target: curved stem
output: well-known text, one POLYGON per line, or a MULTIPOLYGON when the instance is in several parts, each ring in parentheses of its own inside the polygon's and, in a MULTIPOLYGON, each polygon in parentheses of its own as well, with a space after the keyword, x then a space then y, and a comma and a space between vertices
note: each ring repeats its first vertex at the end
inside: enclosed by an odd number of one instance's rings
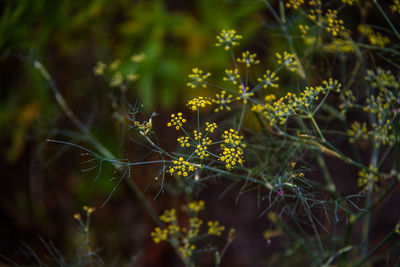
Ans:
MULTIPOLYGON (((79 129, 89 140, 96 149, 106 158, 113 159, 117 158, 105 147, 98 141, 90 131, 72 111, 61 94, 58 88, 48 72, 42 64, 42 63, 38 61, 34 61, 33 65, 46 80, 49 83, 57 101, 65 113, 71 120, 79 129)), ((150 216, 158 225, 162 225, 158 218, 157 212, 155 210, 148 201, 144 195, 134 182, 129 179, 125 179, 129 187, 137 197, 144 207, 150 216)), ((120 166, 116 162, 112 162, 113 165, 117 170, 120 166)))

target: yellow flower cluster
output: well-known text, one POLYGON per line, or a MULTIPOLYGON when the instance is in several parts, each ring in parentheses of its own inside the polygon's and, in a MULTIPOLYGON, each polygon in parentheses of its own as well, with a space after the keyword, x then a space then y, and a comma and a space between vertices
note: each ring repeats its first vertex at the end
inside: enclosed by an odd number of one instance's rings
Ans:
POLYGON ((250 67, 253 64, 259 64, 260 62, 257 58, 256 60, 257 55, 254 53, 252 54, 251 55, 249 51, 246 51, 242 53, 242 57, 241 58, 237 58, 237 61, 240 63, 246 64, 246 67, 250 67))
POLYGON ((195 129, 193 133, 194 135, 194 139, 197 140, 201 139, 202 137, 202 132, 196 130, 195 129))
POLYGON ((340 52, 343 53, 352 53, 357 50, 357 45, 351 40, 346 40, 339 38, 335 38, 333 41, 323 47, 323 50, 327 52, 334 53, 340 52))
POLYGON ((195 212, 193 213, 198 213, 200 211, 205 209, 205 204, 203 200, 199 200, 201 201, 193 201, 188 204, 188 210, 195 212))
POLYGON ((378 147, 381 145, 387 145, 392 146, 394 145, 395 137, 392 131, 392 124, 390 120, 389 119, 385 120, 379 119, 378 117, 378 121, 377 123, 373 123, 373 129, 371 133, 375 142, 376 147, 378 147))
POLYGON ((226 81, 230 81, 234 84, 237 84, 237 81, 241 79, 240 78, 239 70, 236 68, 232 70, 225 70, 225 72, 227 76, 228 77, 223 77, 223 80, 226 81))
POLYGON ((168 241, 180 253, 181 257, 186 258, 190 257, 196 249, 196 242, 201 238, 214 235, 219 237, 224 230, 226 228, 217 221, 210 221, 207 223, 208 227, 208 233, 206 234, 200 235, 200 229, 204 222, 196 215, 202 210, 205 209, 204 201, 200 200, 201 201, 195 201, 188 203, 186 211, 189 211, 188 229, 185 227, 181 228, 178 223, 175 209, 167 210, 160 216, 160 220, 166 224, 166 226, 162 228, 156 226, 151 234, 151 236, 156 244, 162 241, 168 241))
POLYGON ((171 118, 170 122, 167 123, 167 127, 175 126, 175 129, 178 130, 182 127, 185 122, 186 124, 186 119, 182 117, 182 113, 180 112, 176 114, 178 115, 172 114, 171 113, 171 118))
POLYGON ((200 108, 204 108, 207 105, 211 105, 212 103, 210 99, 205 97, 200 97, 202 96, 198 97, 188 101, 187 105, 192 111, 196 111, 200 109, 200 108))
POLYGON ((182 175, 185 177, 188 176, 190 172, 193 172, 195 168, 193 164, 189 163, 189 162, 184 160, 183 157, 181 157, 177 160, 175 160, 172 162, 173 164, 169 169, 168 171, 171 175, 175 173, 179 176, 183 176, 182 175))
POLYGON ((189 218, 189 224, 190 228, 188 234, 188 238, 191 239, 197 236, 200 230, 200 228, 203 223, 203 221, 197 217, 192 217, 194 218, 189 218))
POLYGON ((358 26, 358 30, 360 33, 368 38, 370 44, 374 46, 384 47, 387 44, 391 42, 387 36, 383 36, 380 32, 374 32, 371 26, 363 24, 361 24, 358 26))
POLYGON ((285 51, 284 51, 283 55, 279 53, 276 53, 277 63, 285 66, 291 71, 296 71, 297 67, 297 62, 295 59, 295 58, 294 54, 289 53, 285 51))
POLYGON ((199 143, 196 147, 196 148, 195 152, 200 159, 204 159, 204 158, 209 156, 209 153, 207 151, 207 146, 211 144, 212 142, 212 140, 208 137, 204 137, 199 143))
POLYGON ((285 5, 288 8, 294 8, 292 9, 297 10, 303 3, 304 5, 304 0, 288 0, 285 5))
POLYGON ((256 112, 262 113, 267 120, 269 122, 270 126, 278 124, 282 125, 286 122, 289 117, 301 114, 308 114, 313 103, 319 99, 319 94, 324 94, 329 91, 340 91, 341 85, 338 81, 331 79, 327 81, 323 81, 322 86, 312 87, 307 87, 298 95, 288 92, 285 96, 275 100, 275 96, 271 95, 266 98, 266 102, 264 105, 258 104, 253 106, 252 110, 256 112))
POLYGON ((182 137, 184 136, 177 138, 177 140, 180 144, 181 147, 190 147, 189 138, 190 137, 182 137))
POLYGON ((206 124, 205 131, 208 132, 213 133, 216 128, 217 130, 217 125, 216 123, 212 123, 206 122, 206 124))
POLYGON ((239 85, 238 91, 240 95, 235 99, 238 100, 242 99, 244 104, 247 104, 249 98, 254 95, 254 92, 251 92, 249 86, 245 86, 243 84, 239 85))
POLYGON ((159 242, 167 240, 168 234, 168 230, 166 229, 161 229, 160 227, 156 227, 152 233, 151 231, 151 236, 153 239, 155 243, 159 243, 159 242))
POLYGON ((174 209, 170 209, 172 210, 165 210, 163 214, 160 216, 160 220, 165 223, 173 223, 177 221, 176 214, 176 210, 174 209))
POLYGON ((187 258, 191 256, 193 252, 196 248, 196 246, 192 244, 188 243, 183 244, 185 245, 179 247, 179 251, 181 254, 183 258, 187 258))
POLYGON ((239 146, 241 143, 242 138, 243 140, 243 136, 239 136, 238 132, 233 129, 228 130, 230 131, 224 131, 223 135, 222 136, 223 139, 225 144, 229 144, 233 146, 239 146))
POLYGON ((207 85, 206 80, 210 75, 211 77, 211 73, 205 73, 204 75, 204 72, 198 68, 193 68, 192 71, 192 73, 187 76, 192 80, 186 84, 188 85, 186 86, 193 88, 197 88, 195 87, 202 86, 204 89, 207 85))
POLYGON ((220 145, 223 150, 219 156, 219 160, 225 163, 225 165, 226 169, 230 170, 236 166, 237 164, 242 165, 243 165, 244 160, 243 159, 243 151, 242 147, 246 147, 240 143, 243 138, 243 136, 239 136, 238 132, 232 129, 228 130, 230 131, 224 131, 222 138, 224 139, 224 143, 220 145))
POLYGON ((350 143, 354 143, 356 140, 360 140, 364 139, 365 140, 369 138, 369 134, 367 128, 366 122, 363 122, 361 123, 357 121, 356 121, 351 124, 350 129, 346 130, 350 137, 349 140, 350 143))
POLYGON ((327 31, 332 34, 333 37, 336 37, 340 32, 345 30, 344 24, 343 20, 339 19, 337 14, 337 10, 334 10, 328 9, 326 15, 325 13, 326 31, 327 31))
POLYGON ((275 73, 270 71, 271 70, 267 70, 266 73, 267 74, 264 74, 262 78, 258 78, 257 81, 263 84, 263 87, 266 88, 269 86, 274 88, 278 87, 278 84, 274 83, 276 82, 280 79, 279 78, 278 76, 277 78, 275 73))
POLYGON ((209 228, 208 229, 208 234, 218 236, 222 235, 221 234, 225 229, 226 228, 217 221, 209 221, 207 224, 209 228))
POLYGON ((228 50, 233 47, 239 45, 238 40, 242 39, 242 36, 237 34, 235 30, 222 30, 222 31, 217 37, 216 36, 217 40, 216 46, 223 46, 225 50, 228 50))
POLYGON ((378 176, 373 173, 378 171, 378 169, 371 166, 369 166, 369 170, 365 170, 363 169, 358 172, 359 177, 358 180, 358 186, 361 187, 366 186, 366 189, 370 190, 371 189, 372 189, 374 184, 378 181, 378 176))
POLYGON ((309 29, 309 26, 307 25, 298 24, 300 25, 298 26, 300 31, 302 35, 302 39, 303 37, 304 39, 307 34, 309 29))
POLYGON ((400 87, 400 81, 396 80, 396 79, 390 70, 383 70, 382 68, 378 68, 376 72, 375 72, 371 70, 367 70, 367 75, 365 78, 371 85, 373 88, 378 89, 383 92, 385 92, 390 88, 399 89, 400 87))
POLYGON ((227 95, 225 90, 223 90, 220 94, 217 93, 216 95, 216 99, 214 99, 211 101, 219 105, 218 106, 214 111, 216 112, 221 111, 225 109, 229 111, 232 109, 229 106, 229 105, 232 101, 232 97, 233 97, 231 94, 227 95))

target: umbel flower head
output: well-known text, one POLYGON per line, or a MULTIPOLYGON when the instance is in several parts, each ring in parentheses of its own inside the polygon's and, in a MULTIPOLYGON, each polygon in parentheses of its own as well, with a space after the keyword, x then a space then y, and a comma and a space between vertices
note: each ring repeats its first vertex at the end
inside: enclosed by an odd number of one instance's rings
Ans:
POLYGON ((187 105, 192 111, 196 111, 200 109, 200 108, 204 108, 206 105, 210 105, 212 104, 210 99, 206 97, 200 97, 202 96, 198 97, 188 101, 187 105))
POLYGON ((217 40, 216 46, 223 46, 225 50, 228 50, 234 46, 235 46, 239 45, 238 40, 242 39, 242 36, 237 34, 235 30, 222 30, 222 31, 217 37, 216 36, 217 40))
POLYGON ((198 68, 193 68, 192 71, 192 73, 187 76, 192 80, 186 84, 188 85, 186 86, 193 88, 193 89, 199 86, 202 86, 203 88, 207 87, 206 80, 210 75, 211 77, 211 73, 205 73, 204 75, 204 72, 198 68))
POLYGON ((250 53, 249 51, 246 51, 242 53, 242 58, 237 58, 237 61, 246 65, 246 67, 249 67, 254 64, 259 64, 260 62, 257 58, 256 60, 257 55, 255 53, 251 54, 250 53))
POLYGON ((185 122, 186 124, 186 119, 182 117, 182 113, 180 112, 175 115, 176 114, 171 114, 171 118, 170 122, 167 123, 167 127, 175 126, 175 129, 178 130, 182 127, 185 122))

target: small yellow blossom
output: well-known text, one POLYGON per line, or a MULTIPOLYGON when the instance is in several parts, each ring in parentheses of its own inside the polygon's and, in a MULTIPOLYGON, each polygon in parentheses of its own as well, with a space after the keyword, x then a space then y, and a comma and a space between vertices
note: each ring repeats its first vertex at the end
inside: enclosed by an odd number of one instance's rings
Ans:
POLYGON ((207 224, 209 228, 208 229, 208 234, 218 236, 220 236, 223 231, 225 230, 225 226, 221 225, 220 224, 218 221, 209 221, 207 224))
POLYGON ((265 96, 265 102, 271 102, 275 100, 276 100, 276 96, 274 94, 270 94, 270 95, 265 96))
POLYGON ((151 231, 151 235, 155 243, 159 243, 159 242, 167 240, 168 234, 168 230, 166 229, 161 229, 160 227, 156 227, 152 233, 151 231))
POLYGON ((253 64, 259 64, 260 62, 257 58, 256 60, 257 55, 255 53, 251 54, 250 53, 249 51, 246 51, 242 53, 242 58, 237 58, 237 61, 240 63, 246 64, 246 67, 250 67, 253 64))
POLYGON ((200 97, 202 96, 198 97, 188 101, 187 105, 192 111, 196 111, 200 109, 200 108, 204 108, 206 105, 210 105, 212 104, 211 99, 204 97, 200 97))
POLYGON ((205 204, 203 200, 199 200, 201 201, 193 201, 188 204, 188 209, 196 213, 197 213, 201 210, 204 210, 205 208, 205 204))
POLYGON ((344 24, 343 20, 339 19, 337 15, 337 10, 334 10, 328 9, 326 14, 325 15, 325 20, 327 25, 325 30, 331 33, 333 37, 336 37, 339 33, 340 32, 345 30, 345 27, 342 25, 344 24))
POLYGON ((277 63, 285 66, 291 71, 296 71, 297 67, 297 62, 295 59, 295 58, 294 54, 289 53, 285 51, 284 51, 283 55, 279 53, 276 53, 277 63))
POLYGON ((169 169, 168 171, 171 175, 175 173, 179 176, 183 176, 185 177, 189 175, 189 173, 194 171, 194 166, 187 161, 184 160, 183 157, 180 157, 179 160, 174 160, 172 165, 169 169))
POLYGON ((238 100, 242 99, 244 104, 247 104, 249 98, 255 94, 252 92, 250 92, 250 88, 248 86, 244 86, 242 83, 239 87, 238 91, 240 95, 235 99, 238 100))
POLYGON ((385 45, 390 43, 390 41, 388 37, 387 36, 383 36, 380 32, 374 32, 371 26, 363 24, 361 24, 358 26, 358 30, 360 33, 368 38, 370 44, 375 46, 384 47, 385 45))
POLYGON ((308 33, 309 27, 308 25, 303 25, 301 24, 298 26, 300 31, 302 35, 302 38, 305 38, 308 33))
POLYGON ((262 78, 258 78, 257 81, 263 84, 263 87, 266 88, 269 86, 274 87, 274 88, 278 87, 278 84, 274 83, 276 82, 280 79, 279 78, 278 76, 277 78, 275 73, 270 71, 271 70, 267 70, 266 73, 267 74, 264 74, 262 78))
POLYGON ((294 8, 292 9, 297 10, 303 3, 304 5, 304 0, 287 0, 286 4, 284 5, 288 8, 294 8))
POLYGON ((216 128, 217 128, 217 124, 216 123, 212 123, 206 122, 206 124, 205 131, 208 132, 213 133, 216 128))
POLYGON ((225 70, 225 72, 227 76, 228 77, 223 77, 223 80, 226 81, 230 81, 234 84, 237 84, 237 80, 238 81, 240 80, 240 76, 239 71, 236 67, 236 69, 230 70, 225 70))
POLYGON ((368 170, 365 170, 363 169, 359 171, 358 186, 361 187, 366 186, 367 189, 370 190, 378 180, 379 177, 375 174, 373 173, 378 171, 378 169, 371 166, 370 165, 368 170))
MULTIPOLYGON (((207 151, 207 146, 211 144, 212 142, 210 138, 208 137, 203 137, 199 143, 198 143, 196 147, 195 152, 200 159, 204 159, 204 158, 209 156, 209 154, 207 151)), ((201 132, 200 133, 201 135, 201 132)))
POLYGON ((160 220, 166 223, 172 223, 176 222, 177 218, 176 217, 176 210, 174 209, 170 209, 172 210, 165 210, 163 214, 160 216, 160 220))
POLYGON ((203 88, 207 87, 206 79, 210 76, 211 76, 211 73, 205 73, 204 75, 204 72, 198 68, 193 68, 192 71, 192 73, 187 76, 191 79, 191 82, 188 82, 187 85, 188 87, 195 88, 199 86, 202 86, 203 88))
POLYGON ((217 40, 216 46, 223 46, 225 50, 228 50, 233 47, 239 45, 238 40, 242 39, 242 36, 237 34, 235 30, 222 30, 222 32, 217 37, 216 36, 217 40))
POLYGON ((224 132, 222 136, 224 143, 220 145, 223 150, 219 156, 219 160, 225 163, 225 165, 226 169, 230 170, 236 166, 237 164, 242 165, 243 165, 244 160, 243 159, 243 151, 242 147, 246 147, 240 143, 243 138, 243 136, 239 136, 237 131, 231 129, 228 131, 224 131, 224 132))
POLYGON ((191 239, 197 237, 198 234, 200 230, 200 228, 203 223, 203 221, 197 217, 192 217, 194 218, 190 218, 189 221, 190 228, 188 234, 188 238, 191 239))
POLYGON ((216 94, 216 99, 212 99, 212 103, 213 102, 219 105, 218 106, 214 111, 216 112, 221 111, 224 109, 225 109, 229 111, 232 109, 229 106, 229 105, 232 101, 232 97, 234 96, 230 95, 232 94, 226 95, 226 91, 222 90, 220 94, 216 94))
POLYGON ((185 258, 187 258, 191 256, 193 252, 196 248, 196 246, 192 244, 188 243, 183 244, 185 245, 179 247, 179 252, 180 252, 182 257, 185 258))
POLYGON ((180 112, 176 114, 178 115, 172 114, 171 113, 171 118, 170 122, 167 123, 167 127, 175 126, 175 129, 178 130, 182 127, 185 122, 186 124, 186 119, 182 117, 182 113, 180 112))
POLYGON ((189 138, 190 137, 182 137, 184 136, 180 137, 177 140, 180 144, 181 147, 190 147, 189 138))

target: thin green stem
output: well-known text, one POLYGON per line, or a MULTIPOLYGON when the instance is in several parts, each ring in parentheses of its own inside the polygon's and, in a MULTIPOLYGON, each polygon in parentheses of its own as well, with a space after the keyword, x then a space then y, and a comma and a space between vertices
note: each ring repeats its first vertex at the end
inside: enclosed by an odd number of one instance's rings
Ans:
POLYGON ((237 131, 238 133, 242 125, 245 113, 246 108, 246 104, 243 103, 242 105, 242 109, 239 122, 237 129, 237 131))
MULTIPOLYGON (((61 94, 58 88, 48 72, 42 64, 38 61, 34 61, 33 65, 46 80, 49 83, 57 101, 65 113, 78 128, 88 139, 97 150, 106 158, 113 159, 117 158, 105 147, 98 141, 90 131, 80 120, 72 111, 61 94)), ((148 201, 144 195, 138 187, 129 179, 125 179, 129 187, 138 198, 150 216, 158 225, 162 225, 158 218, 157 212, 155 210, 148 201)), ((117 163, 113 163, 113 166, 117 169, 120 167, 117 163)))
POLYGON ((374 0, 375 5, 376 5, 383 16, 392 29, 396 35, 398 39, 400 39, 400 35, 399 33, 389 18, 384 11, 380 5, 377 0, 374 0))
POLYGON ((368 260, 381 248, 396 234, 396 228, 394 228, 380 243, 365 256, 364 257, 356 266, 356 267, 360 267, 361 266, 368 260))

